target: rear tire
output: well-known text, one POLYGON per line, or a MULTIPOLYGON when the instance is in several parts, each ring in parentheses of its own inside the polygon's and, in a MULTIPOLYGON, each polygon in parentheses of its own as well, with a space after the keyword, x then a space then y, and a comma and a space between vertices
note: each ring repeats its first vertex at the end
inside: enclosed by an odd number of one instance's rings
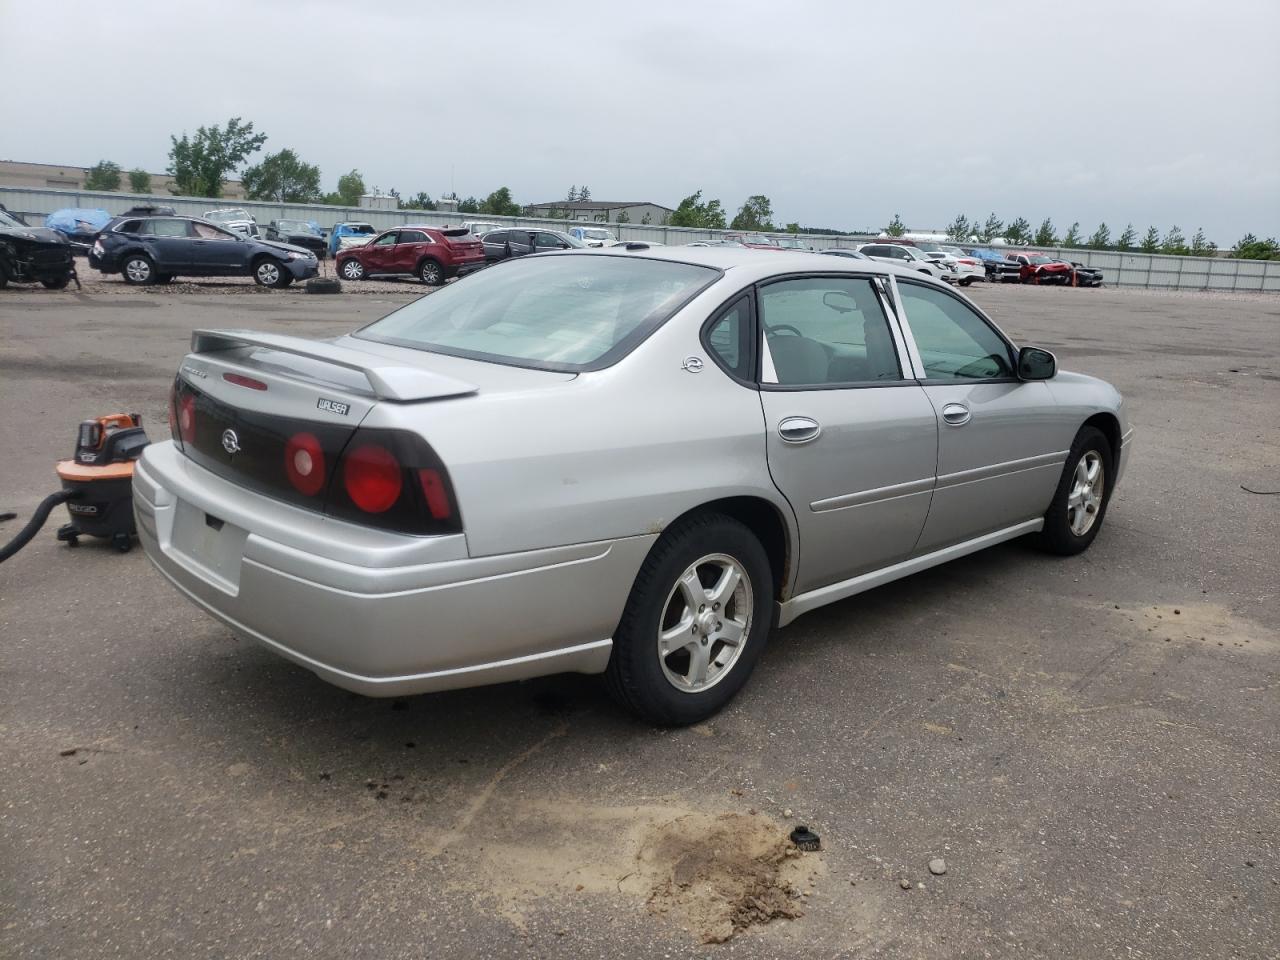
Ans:
POLYGON ((1078 433, 1072 445, 1052 502, 1044 518, 1044 527, 1039 536, 1040 544, 1050 552, 1066 556, 1081 553, 1091 545, 1102 526, 1110 498, 1114 474, 1112 449, 1106 436, 1096 428, 1085 425, 1078 433))
POLYGON ((766 644, 773 620, 773 579, 768 557, 759 540, 741 522, 719 514, 704 514, 684 520, 667 530, 653 547, 637 575, 616 633, 606 676, 609 691, 622 706, 653 723, 672 726, 687 725, 706 719, 726 705, 747 681, 766 644))
POLYGON ((0 289, 4 289, 8 283, 8 272, 3 262, 0 262, 0 289))
POLYGON ((39 282, 47 289, 52 290, 61 290, 66 288, 70 281, 70 276, 64 276, 60 278, 43 279, 39 282))
POLYGON ((970 286, 974 281, 974 277, 965 277, 959 281, 961 286, 966 287, 970 286))
POLYGON ((419 264, 418 271, 419 278, 426 286, 441 286, 445 281, 445 273, 441 264, 434 259, 426 258, 419 264))
POLYGON ((144 254, 130 254, 125 259, 122 265, 122 275, 126 283, 137 285, 153 285, 157 279, 157 274, 154 262, 144 254))

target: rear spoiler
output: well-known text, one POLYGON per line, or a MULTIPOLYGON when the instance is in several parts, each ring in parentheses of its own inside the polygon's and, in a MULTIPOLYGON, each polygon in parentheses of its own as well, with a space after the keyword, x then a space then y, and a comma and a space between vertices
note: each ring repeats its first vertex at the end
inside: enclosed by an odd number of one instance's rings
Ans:
POLYGON ((261 347, 325 362, 364 374, 376 399, 397 402, 410 402, 467 395, 479 391, 476 385, 413 367, 395 364, 387 359, 352 348, 294 337, 239 330, 216 330, 200 329, 193 331, 191 343, 193 353, 207 353, 253 347, 261 347))

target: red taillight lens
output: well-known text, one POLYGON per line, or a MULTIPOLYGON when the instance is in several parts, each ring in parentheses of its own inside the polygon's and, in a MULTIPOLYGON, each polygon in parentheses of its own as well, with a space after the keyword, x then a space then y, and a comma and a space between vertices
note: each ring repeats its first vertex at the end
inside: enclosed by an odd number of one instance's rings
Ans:
POLYGON ((326 475, 325 459, 321 443, 313 433, 304 432, 293 435, 286 444, 284 457, 286 474, 293 487, 305 496, 315 496, 324 488, 326 475))
POLYGON ((268 388, 267 384, 256 379, 239 374, 233 373, 223 373, 223 379, 228 382, 237 385, 260 391, 266 391, 268 388))
POLYGON ((343 465, 343 479, 347 494, 359 509, 367 513, 382 513, 390 509, 399 498, 403 486, 401 466, 394 456, 383 447, 375 444, 365 444, 346 456, 343 465))
POLYGON ((190 443, 194 441, 196 425, 196 398, 194 394, 189 392, 184 392, 181 396, 178 403, 178 424, 180 436, 184 443, 190 443))
POLYGON ((431 516, 436 520, 444 520, 449 518, 451 514, 450 498, 444 482, 439 472, 433 469, 420 469, 416 472, 431 516))

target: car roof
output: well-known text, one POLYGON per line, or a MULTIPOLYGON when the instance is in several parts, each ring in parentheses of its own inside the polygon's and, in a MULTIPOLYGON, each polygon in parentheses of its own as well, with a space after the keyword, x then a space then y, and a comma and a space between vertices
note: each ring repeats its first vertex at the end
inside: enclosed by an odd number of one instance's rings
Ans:
POLYGON ((745 282, 751 282, 782 273, 821 273, 846 272, 859 274, 896 275, 917 279, 945 288, 945 284, 914 269, 877 261, 838 257, 824 257, 811 251, 763 251, 739 247, 691 247, 687 246, 635 248, 630 249, 624 244, 613 247, 539 254, 543 256, 634 256, 706 266, 722 270, 745 282))

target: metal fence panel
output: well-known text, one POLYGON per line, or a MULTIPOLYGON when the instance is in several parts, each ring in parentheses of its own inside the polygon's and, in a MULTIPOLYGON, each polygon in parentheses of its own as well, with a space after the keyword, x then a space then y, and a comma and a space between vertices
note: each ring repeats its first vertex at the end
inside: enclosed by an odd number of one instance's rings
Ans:
MULTIPOLYGON (((201 216, 213 209, 230 206, 246 208, 260 224, 276 219, 313 220, 327 228, 340 221, 367 222, 379 229, 414 223, 436 226, 456 225, 467 219, 492 221, 505 226, 525 226, 564 230, 578 222, 574 221, 413 210, 384 210, 324 205, 305 205, 41 188, 0 187, 0 200, 8 209, 36 221, 55 210, 72 207, 100 208, 116 215, 139 203, 161 203, 173 206, 178 215, 201 216)), ((1280 261, 1257 261, 1084 250, 1077 248, 1045 248, 1044 253, 1102 269, 1106 285, 1199 290, 1280 291, 1280 261)), ((714 240, 729 232, 632 223, 603 224, 622 240, 651 242, 672 245, 714 240)), ((817 249, 851 248, 875 238, 869 237, 801 235, 802 239, 817 249)))

